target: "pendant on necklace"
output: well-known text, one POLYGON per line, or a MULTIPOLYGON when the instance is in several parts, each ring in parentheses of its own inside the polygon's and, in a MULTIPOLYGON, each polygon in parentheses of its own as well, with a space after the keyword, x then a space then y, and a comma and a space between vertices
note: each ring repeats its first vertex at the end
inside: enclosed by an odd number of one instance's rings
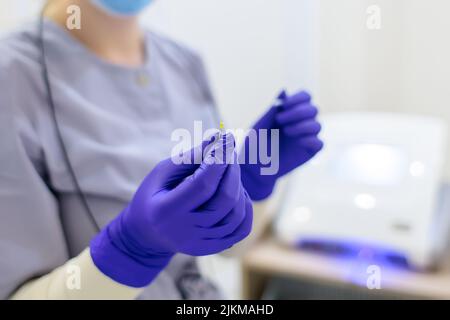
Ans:
POLYGON ((150 81, 149 75, 144 72, 139 72, 139 73, 136 78, 137 84, 141 86, 142 87, 147 87, 149 85, 150 81))

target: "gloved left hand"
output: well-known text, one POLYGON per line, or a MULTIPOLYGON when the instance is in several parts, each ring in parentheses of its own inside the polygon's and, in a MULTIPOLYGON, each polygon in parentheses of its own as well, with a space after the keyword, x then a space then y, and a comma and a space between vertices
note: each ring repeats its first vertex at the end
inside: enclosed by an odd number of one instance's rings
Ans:
MULTIPOLYGON (((246 159, 241 159, 241 168, 242 182, 247 191, 252 199, 256 201, 265 199, 272 193, 277 179, 281 177, 307 162, 317 154, 323 147, 323 143, 318 136, 321 130, 321 126, 317 119, 318 109, 311 102, 311 96, 306 92, 303 91, 291 96, 289 96, 283 91, 278 98, 282 105, 272 106, 268 111, 253 127, 257 132, 261 129, 279 129, 279 169, 277 173, 273 175, 261 175, 261 168, 266 166, 259 161, 255 164, 251 164, 247 153, 253 148, 249 145, 251 140, 248 136, 245 141, 244 147, 246 151, 246 159)), ((258 143, 257 148, 253 149, 259 151, 261 135, 257 134, 258 143)), ((269 131, 267 144, 270 151, 271 140, 269 131)), ((277 155, 271 155, 272 158, 277 155)))

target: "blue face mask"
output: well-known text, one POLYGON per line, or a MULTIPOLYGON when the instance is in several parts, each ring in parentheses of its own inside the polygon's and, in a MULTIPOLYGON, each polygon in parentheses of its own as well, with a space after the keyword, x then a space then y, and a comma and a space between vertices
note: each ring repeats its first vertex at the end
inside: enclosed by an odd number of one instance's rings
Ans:
POLYGON ((126 17, 130 16, 134 16, 138 14, 150 4, 153 0, 91 0, 93 4, 108 13, 112 15, 126 17))

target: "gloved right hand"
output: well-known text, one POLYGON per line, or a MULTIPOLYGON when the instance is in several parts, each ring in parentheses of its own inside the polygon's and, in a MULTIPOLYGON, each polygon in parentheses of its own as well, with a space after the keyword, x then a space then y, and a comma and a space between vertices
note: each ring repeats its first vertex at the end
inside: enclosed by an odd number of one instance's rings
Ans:
POLYGON ((128 207, 92 240, 90 248, 92 258, 95 264, 103 273, 119 283, 134 287, 143 287, 149 284, 168 263, 174 254, 182 253, 194 256, 210 255, 224 251, 245 238, 251 231, 253 213, 251 201, 241 182, 240 169, 234 147, 234 137, 228 133, 220 142, 204 142, 199 150, 192 150, 182 156, 189 158, 191 164, 176 164, 171 158, 159 163, 149 175, 145 178, 128 207), (216 155, 221 152, 232 152, 226 159, 230 156, 234 159, 233 163, 215 163, 216 155), (202 155, 205 148, 210 148, 200 165, 195 157, 202 155))

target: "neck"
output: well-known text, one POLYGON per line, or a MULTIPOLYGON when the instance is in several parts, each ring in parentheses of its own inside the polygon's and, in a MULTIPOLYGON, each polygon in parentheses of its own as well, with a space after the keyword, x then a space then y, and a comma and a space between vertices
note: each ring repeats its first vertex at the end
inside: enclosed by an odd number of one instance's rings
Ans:
POLYGON ((71 30, 67 29, 69 33, 101 58, 112 63, 127 66, 137 66, 141 65, 145 62, 144 35, 139 25, 137 17, 123 18, 112 17, 96 7, 88 1, 84 0, 55 0, 49 2, 44 14, 48 18, 52 20, 62 27, 66 29, 66 22, 69 16, 67 13, 67 7, 71 5, 76 5, 80 7, 81 11, 81 29, 75 29, 71 30))

